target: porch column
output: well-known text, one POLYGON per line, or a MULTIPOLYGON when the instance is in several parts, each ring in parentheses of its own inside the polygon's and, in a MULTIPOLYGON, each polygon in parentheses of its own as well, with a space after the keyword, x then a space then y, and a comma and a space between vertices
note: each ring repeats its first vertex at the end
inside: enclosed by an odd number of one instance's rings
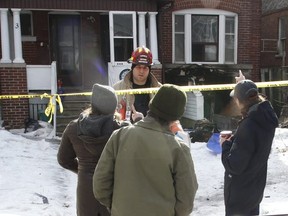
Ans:
POLYGON ((0 63, 11 63, 10 54, 10 46, 9 37, 8 20, 8 16, 7 11, 8 13, 8 8, 2 8, 0 9, 1 13, 1 41, 2 53, 2 57, 0 61, 0 63))
POLYGON ((138 33, 138 41, 139 39, 138 45, 141 46, 146 46, 146 36, 145 19, 145 14, 148 12, 138 12, 138 24, 139 28, 138 33))
POLYGON ((157 33, 156 18, 157 12, 149 12, 149 24, 150 42, 150 46, 153 57, 153 62, 157 64, 161 64, 160 63, 158 59, 158 42, 157 33))
POLYGON ((13 15, 13 20, 14 38, 14 44, 15 54, 15 58, 13 61, 13 63, 24 63, 24 61, 22 55, 22 48, 21 31, 20 14, 21 9, 12 9, 13 15))

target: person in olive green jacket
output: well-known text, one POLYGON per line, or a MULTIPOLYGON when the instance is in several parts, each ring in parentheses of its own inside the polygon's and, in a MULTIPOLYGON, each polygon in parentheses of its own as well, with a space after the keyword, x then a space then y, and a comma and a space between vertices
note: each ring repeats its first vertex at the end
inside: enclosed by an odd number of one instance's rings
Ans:
POLYGON ((164 84, 158 91, 149 104, 149 112, 145 118, 131 126, 121 128, 113 132, 104 149, 95 170, 93 177, 93 191, 97 200, 108 208, 112 216, 187 216, 192 212, 194 200, 198 185, 191 155, 189 147, 181 140, 176 137, 169 129, 169 124, 174 121, 180 119, 184 112, 187 99, 186 94, 179 87, 169 84, 164 84))

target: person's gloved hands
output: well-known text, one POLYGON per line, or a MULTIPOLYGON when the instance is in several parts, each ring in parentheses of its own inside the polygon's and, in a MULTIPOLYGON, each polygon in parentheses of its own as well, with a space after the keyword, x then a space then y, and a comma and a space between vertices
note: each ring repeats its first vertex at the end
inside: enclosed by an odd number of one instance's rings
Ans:
POLYGON ((219 139, 220 146, 222 146, 225 141, 231 141, 232 136, 226 137, 228 136, 221 136, 220 134, 219 139))
POLYGON ((144 117, 144 115, 140 112, 136 112, 138 111, 132 113, 132 119, 134 123, 139 121, 143 119, 144 117))
POLYGON ((134 105, 131 106, 132 110, 132 117, 133 123, 137 122, 143 119, 144 117, 144 115, 140 112, 136 111, 135 107, 134 106, 134 105))

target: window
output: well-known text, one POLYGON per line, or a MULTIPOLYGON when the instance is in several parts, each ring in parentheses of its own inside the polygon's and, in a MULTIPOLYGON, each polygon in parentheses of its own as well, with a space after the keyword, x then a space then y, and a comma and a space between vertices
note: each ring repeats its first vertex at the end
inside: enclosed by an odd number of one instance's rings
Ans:
POLYGON ((280 17, 279 20, 279 24, 277 25, 279 25, 278 29, 279 27, 278 34, 278 55, 283 56, 283 54, 285 50, 286 33, 287 19, 286 17, 280 17))
POLYGON ((184 29, 184 16, 181 15, 179 16, 176 15, 175 18, 175 61, 180 61, 184 59, 184 38, 185 34, 184 29))
POLYGON ((191 25, 192 35, 192 61, 195 62, 205 62, 210 61, 214 62, 218 60, 218 34, 219 30, 218 25, 218 16, 210 15, 192 15, 192 21, 191 25))
POLYGON ((21 32, 22 36, 33 36, 33 32, 32 17, 32 13, 30 12, 22 12, 20 13, 21 27, 21 32))
POLYGON ((178 63, 204 63, 219 64, 228 63, 232 64, 236 62, 237 57, 236 53, 237 47, 237 14, 225 11, 213 9, 192 9, 190 10, 186 10, 174 12, 173 21, 173 62, 178 63))
POLYGON ((36 41, 36 37, 32 35, 34 35, 33 29, 33 25, 32 12, 30 11, 21 11, 20 16, 21 27, 21 31, 22 41, 36 41))
POLYGON ((225 62, 228 63, 234 63, 235 42, 235 17, 231 17, 227 16, 225 20, 225 62))
POLYGON ((136 46, 136 13, 134 12, 109 12, 110 26, 110 42, 111 46, 110 50, 111 56, 111 62, 126 62, 131 56, 132 51, 133 51, 136 46))

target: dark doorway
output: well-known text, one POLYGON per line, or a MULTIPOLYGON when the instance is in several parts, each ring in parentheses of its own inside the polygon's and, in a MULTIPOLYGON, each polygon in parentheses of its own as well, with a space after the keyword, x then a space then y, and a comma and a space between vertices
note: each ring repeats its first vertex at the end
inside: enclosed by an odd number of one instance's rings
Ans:
POLYGON ((82 87, 82 77, 80 59, 80 22, 80 15, 49 15, 50 29, 51 58, 51 59, 57 62, 57 78, 62 80, 64 87, 82 87))

